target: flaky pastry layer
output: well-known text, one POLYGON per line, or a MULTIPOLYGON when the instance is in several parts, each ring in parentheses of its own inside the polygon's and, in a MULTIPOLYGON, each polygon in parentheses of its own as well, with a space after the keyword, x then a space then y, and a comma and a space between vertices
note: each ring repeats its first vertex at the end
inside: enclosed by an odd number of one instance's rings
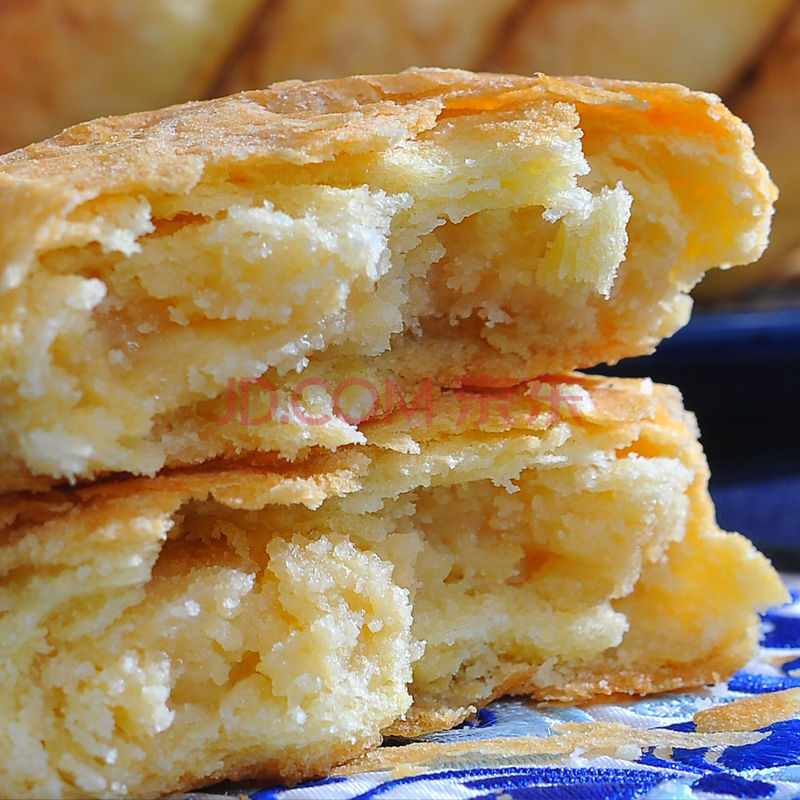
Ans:
POLYGON ((224 777, 293 781, 319 774, 378 743, 382 733, 410 735, 454 724, 504 692, 572 700, 619 692, 642 693, 700 684, 731 674, 755 651, 758 623, 755 611, 784 598, 777 575, 744 538, 718 530, 706 488, 706 468, 692 424, 675 391, 643 381, 611 381, 572 374, 501 391, 445 392, 428 419, 402 413, 365 425, 366 444, 319 452, 289 466, 272 457, 254 465, 216 463, 146 479, 112 480, 77 489, 13 496, 4 503, 0 549, 0 632, 4 646, 0 707, 0 783, 6 796, 103 797, 150 796, 202 785, 224 777))
POLYGON ((497 386, 650 351, 688 320, 689 290, 709 267, 752 261, 764 248, 775 190, 752 150, 751 133, 714 98, 671 85, 421 70, 392 75, 310 83, 291 82, 222 99, 88 123, 0 158, 0 491, 90 479, 113 471, 153 474, 160 468, 272 449, 291 459, 311 446, 335 447, 364 441, 358 421, 386 413, 390 389, 409 399, 429 383, 452 387, 489 379, 497 386), (231 385, 239 393, 258 379, 270 398, 248 417, 241 398, 234 400, 234 422, 227 425, 231 385), (344 396, 353 383, 368 387, 356 400, 344 396))

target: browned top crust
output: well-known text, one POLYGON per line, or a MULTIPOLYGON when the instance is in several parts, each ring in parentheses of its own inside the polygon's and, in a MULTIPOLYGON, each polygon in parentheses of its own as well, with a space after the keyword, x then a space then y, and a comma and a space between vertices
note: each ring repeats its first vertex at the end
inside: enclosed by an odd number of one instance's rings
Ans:
MULTIPOLYGON (((305 82, 292 80, 222 98, 187 103, 158 110, 104 118, 75 126, 52 138, 0 158, 2 174, 25 180, 59 179, 82 192, 120 190, 156 179, 158 188, 174 192, 188 176, 183 168, 170 182, 166 176, 182 157, 195 157, 208 163, 241 162, 249 155, 275 163, 317 163, 335 157, 337 153, 380 148, 431 127, 440 116, 514 109, 523 112, 538 101, 547 100, 642 110, 651 117, 659 116, 688 133, 726 135, 743 151, 753 145, 748 129, 713 95, 691 91, 678 85, 577 77, 568 79, 537 74, 531 77, 428 68, 408 70, 400 73, 305 82)), ((762 174, 762 188, 772 195, 766 176, 762 174)))

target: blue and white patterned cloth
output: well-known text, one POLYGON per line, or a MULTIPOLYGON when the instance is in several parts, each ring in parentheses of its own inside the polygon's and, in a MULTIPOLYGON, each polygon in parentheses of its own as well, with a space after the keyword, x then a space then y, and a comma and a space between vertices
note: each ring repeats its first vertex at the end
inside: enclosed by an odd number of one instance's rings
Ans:
MULTIPOLYGON (((663 746, 664 737, 695 734, 695 712, 746 697, 800 687, 800 592, 793 588, 791 604, 764 614, 762 650, 758 658, 724 685, 693 692, 665 694, 621 703, 595 704, 583 708, 563 707, 538 708, 523 699, 503 699, 482 710, 473 724, 415 740, 442 744, 443 757, 420 767, 419 763, 335 777, 290 788, 239 788, 236 794, 256 800, 601 800, 719 800, 723 798, 800 798, 800 716, 778 720, 753 733, 731 735, 730 741, 701 746, 663 746), (661 745, 622 747, 610 755, 571 754, 568 759, 520 753, 519 748, 508 747, 510 755, 502 753, 502 744, 521 737, 551 737, 566 723, 622 723, 627 729, 660 735, 661 745), (452 755, 462 741, 492 742, 491 755, 452 755)), ((219 797, 201 793, 192 797, 219 797)))

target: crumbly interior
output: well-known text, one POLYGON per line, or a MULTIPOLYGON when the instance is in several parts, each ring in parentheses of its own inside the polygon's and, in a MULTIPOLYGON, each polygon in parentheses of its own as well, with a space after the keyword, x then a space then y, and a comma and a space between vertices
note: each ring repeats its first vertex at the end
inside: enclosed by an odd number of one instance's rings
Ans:
POLYGON ((740 665, 755 645, 755 608, 782 599, 779 579, 743 539, 717 530, 705 489, 705 469, 696 440, 669 393, 656 398, 646 382, 628 395, 615 421, 604 415, 601 393, 573 385, 585 415, 578 421, 565 411, 527 419, 527 395, 517 392, 479 426, 461 419, 455 397, 443 396, 436 428, 374 422, 369 446, 341 449, 302 473, 211 470, 24 498, 9 518, 0 556, 2 571, 0 630, 6 649, 0 696, 0 775, 7 796, 149 796, 227 777, 268 777, 291 781, 317 774, 376 743, 382 731, 409 734, 454 723, 505 691, 566 698, 618 691, 651 691, 707 681, 740 665))
MULTIPOLYGON (((601 105, 544 96, 517 105, 494 98, 444 102, 421 99, 402 117, 361 119, 351 124, 372 139, 323 154, 300 152, 277 159, 269 150, 221 159, 188 155, 173 168, 198 172, 182 191, 166 190, 143 176, 123 189, 82 190, 70 199, 70 210, 6 249, 0 298, 0 442, 3 487, 19 488, 35 474, 80 481, 112 470, 151 475, 163 466, 196 463, 213 456, 272 449, 291 459, 315 444, 330 448, 364 441, 357 424, 362 417, 385 413, 387 380, 409 398, 427 381, 450 387, 486 374, 501 385, 648 351, 689 317, 688 290, 712 265, 751 258, 761 247, 755 227, 768 204, 755 202, 735 146, 714 133, 711 109, 700 112, 691 133, 642 110, 648 101, 601 105), (338 389, 355 381, 369 388, 355 400, 338 389)), ((308 125, 338 130, 354 117, 352 112, 314 116, 308 125)), ((33 149, 31 163, 9 164, 24 176, 37 168, 33 149)))
POLYGON ((261 521, 259 537, 217 518, 197 527, 182 525, 183 508, 173 516, 141 514, 133 503, 103 524, 91 513, 72 534, 83 541, 53 539, 61 532, 42 530, 3 550, 2 633, 5 648, 2 708, 2 797, 113 797, 148 796, 237 775, 278 779, 317 775, 380 742, 380 730, 408 709, 411 660, 418 651, 410 636, 411 612, 407 593, 392 580, 392 565, 356 547, 345 537, 272 536, 268 515, 261 521))

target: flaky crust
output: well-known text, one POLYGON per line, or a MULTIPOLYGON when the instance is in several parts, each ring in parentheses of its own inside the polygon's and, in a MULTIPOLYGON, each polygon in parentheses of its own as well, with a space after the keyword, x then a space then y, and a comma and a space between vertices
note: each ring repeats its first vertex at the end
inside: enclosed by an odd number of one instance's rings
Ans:
MULTIPOLYGON (((327 500, 364 490, 371 460, 363 448, 347 447, 332 453, 317 449, 292 462, 271 453, 256 454, 243 459, 219 459, 188 468, 164 472, 151 478, 112 477, 73 488, 52 489, 48 492, 16 492, 4 494, 0 511, 0 535, 6 536, 23 527, 94 506, 112 509, 116 502, 168 514, 188 500, 214 500, 229 507, 252 510, 275 504, 299 504, 315 510, 327 500)), ((430 415, 418 408, 409 415, 398 410, 386 418, 365 422, 366 444, 394 453, 414 452, 416 445, 478 431, 497 434, 529 430, 539 435, 560 420, 581 420, 631 437, 630 428, 654 413, 657 402, 662 411, 662 424, 674 424, 689 437, 697 436, 695 418, 683 408, 679 394, 675 388, 636 379, 621 379, 574 373, 561 376, 546 376, 531 383, 487 392, 479 387, 446 393, 435 398, 430 415)), ((705 470, 693 447, 694 468, 705 470)), ((371 488, 390 497, 394 491, 380 486, 371 488)))
MULTIPOLYGON (((240 161, 254 155, 268 163, 317 164, 347 150, 358 151, 400 141, 433 125, 437 116, 516 109, 520 114, 541 99, 665 115, 672 124, 695 134, 711 133, 728 138, 731 151, 742 153, 752 148, 752 136, 714 95, 695 92, 678 85, 583 77, 570 79, 538 74, 532 77, 440 69, 411 69, 400 73, 304 82, 293 80, 223 98, 91 121, 71 128, 59 135, 0 158, 0 171, 10 182, 55 181, 47 187, 63 204, 77 199, 76 190, 95 196, 107 191, 123 192, 141 186, 174 191, 199 179, 203 165, 240 161)), ((750 158, 755 192, 764 197, 775 194, 765 173, 750 158)))
POLYGON ((438 399, 431 424, 401 416, 366 425, 367 444, 311 455, 299 462, 217 463, 147 479, 109 480, 76 489, 7 497, 0 520, 0 568, 8 595, 0 621, 9 637, 0 729, 0 775, 18 796, 152 796, 228 777, 296 781, 323 773, 378 742, 379 734, 410 735, 451 726, 502 693, 578 701, 617 692, 637 694, 696 685, 726 677, 748 659, 756 646, 757 610, 780 601, 785 593, 771 568, 742 537, 718 531, 706 489, 706 468, 692 426, 675 390, 650 384, 567 374, 498 394, 473 390, 471 414, 464 414, 464 397, 447 392, 438 399), (369 677, 357 703, 341 688, 351 677, 336 665, 355 625, 360 643, 348 668, 369 677), (531 403, 542 387, 557 389, 570 403, 531 403), (341 602, 354 611, 340 624, 331 609, 341 602), (116 754, 101 765, 93 755, 108 748, 116 754), (36 755, 41 771, 20 771, 36 755), (358 735, 343 735, 346 722, 358 735))
POLYGON ((307 375, 330 385, 354 379, 382 387, 390 380, 407 396, 427 380, 439 387, 464 385, 485 375, 501 385, 644 353, 686 322, 691 304, 687 292, 708 268, 754 260, 765 247, 775 189, 753 153, 750 131, 715 98, 673 85, 417 70, 399 74, 307 83, 289 82, 227 98, 90 122, 0 159, 0 316, 0 441, 6 490, 42 485, 41 475, 74 482, 125 469, 139 474, 227 455, 274 450, 291 459, 305 446, 334 447, 361 440, 356 424, 306 426, 294 419, 241 429, 212 422, 224 417, 229 381, 266 379, 286 402, 307 375))

